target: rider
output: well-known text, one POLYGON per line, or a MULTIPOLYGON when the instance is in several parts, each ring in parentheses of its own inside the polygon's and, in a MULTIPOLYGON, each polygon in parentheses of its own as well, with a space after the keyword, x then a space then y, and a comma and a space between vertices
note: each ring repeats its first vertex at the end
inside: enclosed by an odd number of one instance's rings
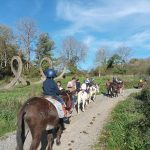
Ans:
POLYGON ((86 77, 86 80, 83 82, 86 83, 87 87, 89 86, 91 82, 89 78, 90 77, 86 77))
POLYGON ((79 92, 81 88, 81 84, 78 78, 76 81, 76 91, 79 92))
POLYGON ((67 90, 68 90, 72 93, 73 107, 75 106, 76 98, 75 93, 76 95, 76 78, 74 77, 72 77, 72 80, 67 83, 67 90))
POLYGON ((138 87, 141 88, 143 88, 144 83, 142 79, 141 78, 138 84, 138 87))
POLYGON ((110 83, 111 85, 110 79, 107 79, 106 83, 105 84, 107 89, 107 93, 109 96, 110 92, 109 94, 109 89, 110 83))
POLYGON ((113 77, 113 83, 120 83, 120 81, 117 77, 113 77))
POLYGON ((64 89, 63 88, 61 82, 62 81, 57 81, 57 85, 60 91, 64 89))
POLYGON ((67 112, 65 107, 66 107, 64 100, 60 97, 59 98, 60 92, 60 91, 55 81, 54 80, 55 77, 57 76, 55 70, 53 69, 49 69, 51 68, 48 69, 44 72, 46 77, 46 79, 43 83, 43 94, 47 96, 51 96, 55 98, 57 100, 62 104, 62 108, 64 112, 65 116, 64 120, 65 119, 68 119, 66 118, 67 116, 67 112))
POLYGON ((81 90, 84 91, 86 91, 87 90, 86 83, 83 83, 81 86, 81 90))
POLYGON ((92 85, 93 84, 94 84, 95 79, 93 78, 95 77, 91 77, 90 81, 92 85))
POLYGON ((84 82, 86 85, 86 92, 89 93, 90 89, 89 89, 91 82, 89 78, 90 77, 86 77, 85 81, 84 82))

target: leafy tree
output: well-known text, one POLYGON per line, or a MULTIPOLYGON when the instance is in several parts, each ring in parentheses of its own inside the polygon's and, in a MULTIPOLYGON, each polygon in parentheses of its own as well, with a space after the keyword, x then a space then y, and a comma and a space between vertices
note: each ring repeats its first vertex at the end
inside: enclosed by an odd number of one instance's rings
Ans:
POLYGON ((38 39, 38 41, 36 45, 37 46, 35 51, 36 53, 36 63, 39 64, 41 59, 46 56, 52 58, 52 51, 54 48, 55 43, 54 42, 49 36, 48 33, 41 33, 38 39))
POLYGON ((17 54, 17 46, 14 40, 15 38, 11 29, 8 27, 4 25, 0 25, 0 70, 1 70, 0 72, 1 76, 5 76, 7 74, 11 74, 10 63, 11 58, 15 55, 17 54))
POLYGON ((111 57, 110 58, 107 63, 107 69, 115 67, 114 66, 114 64, 120 64, 122 61, 121 56, 117 55, 119 54, 115 54, 111 57))

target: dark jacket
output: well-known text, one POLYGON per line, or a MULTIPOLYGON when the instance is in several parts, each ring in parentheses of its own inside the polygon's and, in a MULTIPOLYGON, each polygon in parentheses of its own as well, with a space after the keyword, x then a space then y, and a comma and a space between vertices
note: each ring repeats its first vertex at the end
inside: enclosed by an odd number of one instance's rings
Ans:
POLYGON ((79 92, 81 87, 80 81, 79 83, 77 80, 76 84, 76 88, 77 92, 79 92))
POLYGON ((55 96, 60 95, 60 91, 55 81, 52 79, 47 78, 43 83, 43 94, 46 95, 51 96, 55 96))

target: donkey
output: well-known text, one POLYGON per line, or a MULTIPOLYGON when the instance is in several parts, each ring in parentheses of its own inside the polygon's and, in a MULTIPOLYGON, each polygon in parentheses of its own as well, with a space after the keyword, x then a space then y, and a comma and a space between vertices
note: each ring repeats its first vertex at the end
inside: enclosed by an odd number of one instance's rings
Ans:
MULTIPOLYGON (((41 140, 42 134, 45 130, 57 129, 56 138, 56 144, 59 145, 60 145, 60 141, 61 135, 63 131, 64 127, 64 123, 62 118, 59 118, 58 113, 55 106, 50 102, 43 97, 34 97, 27 100, 20 109, 20 110, 18 114, 18 123, 16 139, 17 141, 17 146, 16 150, 23 150, 23 146, 26 138, 25 137, 25 124, 26 122, 31 132, 32 138, 32 144, 31 142, 30 150, 37 150, 41 140)), ((72 107, 72 94, 68 92, 64 92, 63 91, 62 96, 64 100, 68 111, 70 111, 72 107)), ((48 137, 48 150, 52 150, 53 141, 54 139, 53 134, 54 133, 50 132, 47 137, 48 137)))
POLYGON ((90 88, 90 92, 89 90, 90 97, 89 101, 91 102, 92 101, 90 100, 95 101, 97 92, 99 92, 99 87, 95 85, 91 85, 90 88))
POLYGON ((82 90, 78 93, 77 98, 77 112, 79 113, 80 106, 82 103, 82 111, 84 112, 85 111, 85 107, 87 104, 88 98, 89 100, 89 95, 86 91, 82 90))

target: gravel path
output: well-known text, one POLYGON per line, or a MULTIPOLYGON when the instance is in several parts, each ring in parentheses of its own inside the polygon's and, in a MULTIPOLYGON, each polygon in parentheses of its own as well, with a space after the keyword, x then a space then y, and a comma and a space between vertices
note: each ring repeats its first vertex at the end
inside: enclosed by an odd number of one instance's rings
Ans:
MULTIPOLYGON (((123 94, 116 98, 109 98, 105 96, 101 95, 97 96, 96 101, 90 103, 85 111, 86 112, 80 112, 80 115, 75 112, 74 112, 69 125, 66 125, 66 129, 62 135, 61 140, 61 145, 57 147, 55 143, 52 150, 92 150, 91 146, 96 142, 98 136, 105 122, 107 121, 108 117, 112 110, 118 102, 124 100, 129 94, 140 91, 136 89, 127 89, 129 90, 125 90, 123 94)), ((7 138, 0 141, 0 150, 15 150, 16 145, 15 134, 16 133, 12 134, 7 138)), ((25 143, 25 148, 23 149, 27 150, 29 149, 31 138, 29 134, 28 137, 25 143)))

